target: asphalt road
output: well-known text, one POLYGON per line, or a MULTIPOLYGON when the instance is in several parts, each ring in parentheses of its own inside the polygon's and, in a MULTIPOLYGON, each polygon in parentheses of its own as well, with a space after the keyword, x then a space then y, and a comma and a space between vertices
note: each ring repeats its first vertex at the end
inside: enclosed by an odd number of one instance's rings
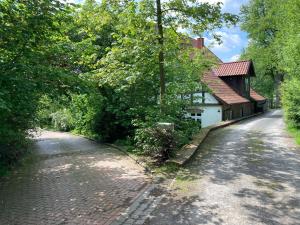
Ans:
POLYGON ((244 121, 232 126, 212 132, 201 146, 196 156, 178 176, 175 182, 173 182, 172 189, 160 203, 145 224, 160 225, 191 225, 200 224, 231 225, 258 225, 262 224, 283 225, 295 225, 300 224, 300 149, 286 132, 281 110, 277 110, 249 120, 244 121))

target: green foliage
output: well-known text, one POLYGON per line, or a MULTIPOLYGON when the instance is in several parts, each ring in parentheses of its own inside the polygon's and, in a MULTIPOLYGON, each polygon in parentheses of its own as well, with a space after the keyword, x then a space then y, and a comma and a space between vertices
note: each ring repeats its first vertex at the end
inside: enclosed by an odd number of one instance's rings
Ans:
POLYGON ((288 124, 287 129, 291 135, 295 138, 297 144, 300 145, 300 129, 295 128, 294 125, 292 125, 288 124))
POLYGON ((39 123, 40 127, 53 128, 62 131, 72 131, 76 133, 85 135, 91 137, 98 138, 102 132, 98 130, 99 128, 99 123, 101 123, 102 115, 102 103, 103 99, 101 95, 91 88, 89 94, 84 93, 78 94, 73 93, 68 96, 62 96, 58 99, 51 99, 47 96, 45 96, 40 100, 38 113, 39 123))
POLYGON ((52 62, 59 60, 60 55, 53 54, 54 46, 57 40, 61 39, 60 27, 60 23, 65 20, 68 13, 68 7, 58 1, 16 1, 6 0, 0 2, 0 74, 0 119, 1 123, 0 132, 0 161, 9 164, 13 163, 25 152, 28 134, 30 130, 35 127, 35 123, 36 111, 40 96, 46 93, 55 94, 63 92, 74 81, 71 77, 72 73, 52 62))
POLYGON ((158 127, 150 127, 152 128, 147 128, 137 129, 136 132, 135 139, 137 147, 142 150, 145 154, 152 156, 152 157, 160 162, 164 161, 167 159, 169 159, 172 154, 175 150, 177 146, 175 132, 170 130, 162 129, 158 127))
MULTIPOLYGON (((214 63, 203 57, 202 53, 187 46, 184 40, 189 40, 186 36, 175 31, 184 26, 196 35, 200 35, 205 31, 215 29, 225 24, 231 24, 237 22, 237 17, 226 13, 222 13, 220 4, 214 5, 192 1, 164 1, 162 5, 163 12, 164 46, 158 43, 159 37, 156 27, 156 16, 155 2, 148 0, 136 1, 104 0, 100 3, 94 0, 87 0, 82 4, 64 4, 58 0, 28 1, 5 0, 0 2, 0 118, 1 122, 0 133, 0 160, 9 164, 17 160, 25 149, 26 141, 31 129, 35 128, 37 124, 45 127, 52 126, 60 130, 71 130, 78 133, 111 141, 121 138, 133 138, 137 129, 150 129, 157 121, 172 122, 179 124, 175 132, 181 136, 180 141, 184 142, 193 131, 181 121, 184 110, 188 103, 179 99, 178 96, 183 93, 191 93, 199 89, 199 75, 214 63), (160 82, 158 56, 163 51, 164 53, 164 63, 166 89, 165 98, 165 111, 161 113, 158 99, 160 82)), ((156 137, 163 149, 168 149, 160 156, 165 157, 173 147, 171 137, 162 133, 156 137)))
POLYGON ((113 41, 114 21, 113 15, 108 13, 103 4, 99 4, 94 0, 86 0, 83 4, 77 5, 71 18, 63 26, 67 36, 61 43, 61 45, 65 46, 63 50, 68 57, 72 59, 72 64, 68 65, 74 70, 81 73, 88 72, 96 68, 97 62, 100 59, 108 52, 108 47, 110 47, 113 41))
POLYGON ((196 121, 188 119, 181 119, 175 122, 176 125, 175 127, 177 138, 178 146, 180 147, 188 143, 193 137, 200 129, 200 123, 196 121))
MULTIPOLYGON (((200 127, 200 124, 194 121, 190 120, 178 119, 168 117, 169 121, 175 122, 175 131, 160 128, 157 124, 152 122, 152 126, 148 123, 143 124, 139 128, 135 130, 135 134, 134 141, 138 152, 152 156, 155 159, 160 163, 170 158, 178 148, 179 148, 190 141, 195 133, 199 131, 200 127)), ((163 121, 167 121, 165 118, 163 121)))
POLYGON ((87 136, 94 137, 101 135, 101 130, 99 130, 98 126, 101 121, 102 117, 103 105, 103 99, 101 95, 95 92, 95 93, 72 95, 69 109, 71 117, 71 123, 73 128, 76 133, 79 133, 87 136))
POLYGON ((53 123, 53 127, 57 130, 62 131, 69 131, 72 127, 72 117, 69 111, 65 108, 60 110, 59 110, 49 115, 51 118, 51 122, 53 123))
POLYGON ((50 115, 54 113, 59 110, 60 110, 60 103, 61 102, 52 100, 49 96, 46 95, 42 96, 41 97, 38 104, 37 114, 37 124, 42 128, 50 128, 51 126, 52 120, 50 115))
POLYGON ((285 115, 287 120, 289 124, 298 129, 300 129, 300 80, 297 78, 293 78, 293 79, 285 81, 285 82, 282 87, 282 102, 284 106, 285 115))
POLYGON ((251 39, 251 41, 243 57, 244 58, 252 58, 255 63, 257 78, 254 82, 254 86, 260 91, 272 100, 274 93, 279 97, 279 87, 281 82, 285 83, 281 89, 282 102, 288 123, 293 126, 299 127, 298 111, 297 113, 299 101, 297 98, 297 92, 299 95, 300 83, 299 85, 300 63, 300 43, 299 39, 300 21, 300 2, 296 0, 278 1, 280 0, 251 0, 247 6, 243 7, 242 13, 243 19, 242 28, 248 32, 251 39))
POLYGON ((280 59, 280 68, 285 72, 287 76, 292 76, 299 77, 300 71, 300 42, 299 38, 300 20, 300 2, 297 0, 287 0, 289 1, 280 2, 280 6, 277 10, 279 11, 280 17, 276 19, 278 19, 278 33, 276 37, 276 43, 278 55, 280 59))

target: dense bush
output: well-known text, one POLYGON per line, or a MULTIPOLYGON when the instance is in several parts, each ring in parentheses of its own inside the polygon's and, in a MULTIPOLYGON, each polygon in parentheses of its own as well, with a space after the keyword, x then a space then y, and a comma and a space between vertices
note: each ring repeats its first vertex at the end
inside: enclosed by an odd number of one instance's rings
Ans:
POLYGON ((91 90, 90 94, 73 94, 71 97, 71 101, 68 109, 70 114, 70 120, 71 128, 77 133, 89 136, 96 137, 101 136, 101 133, 98 128, 100 122, 102 118, 103 108, 103 103, 102 105, 103 100, 102 96, 95 91, 91 90))
POLYGON ((201 126, 202 125, 198 122, 190 119, 177 119, 175 123, 175 129, 177 134, 177 138, 179 146, 181 146, 188 143, 191 140, 195 133, 196 133, 200 130, 201 126))
POLYGON ((171 130, 167 129, 163 129, 159 127, 155 126, 154 127, 137 129, 136 132, 135 139, 137 147, 142 150, 143 153, 152 157, 160 162, 165 160, 169 158, 177 147, 176 138, 175 132, 171 130))
POLYGON ((72 128, 72 115, 71 115, 69 110, 65 108, 63 109, 62 109, 50 114, 51 122, 53 126, 56 130, 63 131, 70 131, 72 128))
POLYGON ((58 1, 13 1, 5 0, 0 2, 0 75, 0 119, 1 123, 0 128, 0 163, 6 167, 15 163, 26 150, 26 146, 31 129, 34 129, 36 120, 36 112, 39 99, 42 94, 51 92, 57 94, 67 87, 72 87, 72 84, 65 82, 69 77, 75 78, 74 73, 65 69, 65 67, 55 63, 60 62, 59 58, 60 54, 53 48, 62 35, 60 23, 64 20, 62 13, 67 14, 67 8, 58 1))
MULTIPOLYGON (((67 100, 61 97, 53 99, 51 98, 47 95, 43 95, 39 100, 37 112, 37 116, 36 121, 37 121, 37 125, 42 128, 51 128, 54 126, 53 121, 53 115, 55 118, 55 113, 61 110, 62 110, 62 99, 64 99, 64 101, 68 101, 67 100)), ((58 130, 60 129, 58 128, 57 128, 58 130)))
POLYGON ((200 125, 196 122, 191 120, 178 120, 175 126, 175 130, 164 129, 155 124, 149 127, 142 128, 136 129, 134 141, 137 149, 139 151, 143 154, 149 155, 155 159, 160 163, 170 158, 174 153, 178 149, 189 141, 193 136, 200 129, 200 125))
POLYGON ((285 112, 285 115, 286 119, 290 126, 300 129, 300 80, 297 78, 293 78, 293 79, 285 81, 282 86, 282 100, 283 108, 285 112))
POLYGON ((24 82, 24 78, 29 78, 33 73, 22 74, 23 67, 19 65, 15 65, 16 67, 14 70, 3 65, 0 57, 0 74, 1 72, 0 81, 0 119, 1 123, 0 128, 0 161, 4 162, 9 165, 16 161, 19 157, 25 151, 26 139, 29 129, 34 127, 34 115, 38 99, 38 95, 35 86, 34 82, 24 82))
POLYGON ((98 138, 101 134, 98 129, 100 121, 102 118, 102 113, 103 109, 102 104, 102 96, 92 89, 89 89, 92 91, 88 94, 71 94, 68 96, 62 96, 57 99, 52 99, 46 96, 43 96, 40 101, 38 113, 38 118, 39 126, 43 128, 53 128, 57 130, 64 131, 73 131, 77 133, 92 137, 98 138))

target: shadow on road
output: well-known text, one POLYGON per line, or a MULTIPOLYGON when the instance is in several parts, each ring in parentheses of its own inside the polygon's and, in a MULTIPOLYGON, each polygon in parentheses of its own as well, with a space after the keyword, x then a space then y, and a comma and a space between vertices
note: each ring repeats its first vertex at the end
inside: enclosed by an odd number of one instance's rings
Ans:
POLYGON ((171 194, 166 197, 164 206, 160 206, 149 224, 159 224, 159 221, 164 221, 160 224, 231 224, 240 224, 242 220, 244 224, 300 224, 300 149, 294 145, 289 136, 279 127, 275 129, 264 128, 267 124, 275 121, 283 116, 268 114, 266 116, 260 117, 256 121, 263 119, 263 123, 258 127, 250 120, 234 126, 212 132, 200 147, 193 160, 178 174, 177 181, 171 194), (225 222, 226 214, 229 219, 225 222))
POLYGON ((51 224, 102 224, 113 220, 130 205, 137 195, 147 186, 149 181, 143 172, 143 169, 138 166, 130 159, 114 149, 102 146, 82 138, 58 133, 55 137, 42 139, 37 144, 39 156, 36 161, 22 167, 9 177, 0 180, 0 224, 18 224, 22 225, 51 224))

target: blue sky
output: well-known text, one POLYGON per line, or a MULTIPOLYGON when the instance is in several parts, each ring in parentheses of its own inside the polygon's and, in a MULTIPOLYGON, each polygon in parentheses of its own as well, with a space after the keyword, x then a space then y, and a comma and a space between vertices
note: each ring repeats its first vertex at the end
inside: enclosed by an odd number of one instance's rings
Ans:
MULTIPOLYGON (((205 39, 205 45, 217 55, 223 62, 235 61, 238 59, 243 49, 247 47, 248 43, 247 33, 240 30, 239 26, 235 26, 237 27, 233 27, 227 28, 225 27, 215 32, 221 36, 222 42, 220 45, 214 41, 212 38, 207 35, 204 35, 205 39)), ((223 2, 223 12, 229 12, 235 14, 239 14, 240 8, 242 5, 247 4, 249 0, 197 0, 200 2, 208 2, 213 4, 217 2, 223 2)), ((64 0, 70 2, 83 2, 83 0, 64 0)))
MULTIPOLYGON (((225 27, 215 32, 221 36, 222 42, 220 45, 214 42, 209 36, 205 35, 205 45, 209 47, 215 54, 225 62, 234 61, 238 59, 243 49, 247 47, 248 43, 247 33, 241 31, 239 26, 228 28, 225 27)), ((204 1, 212 3, 219 2, 223 2, 223 12, 229 12, 235 14, 239 14, 240 8, 242 5, 247 4, 249 0, 198 0, 200 1, 204 1)))

